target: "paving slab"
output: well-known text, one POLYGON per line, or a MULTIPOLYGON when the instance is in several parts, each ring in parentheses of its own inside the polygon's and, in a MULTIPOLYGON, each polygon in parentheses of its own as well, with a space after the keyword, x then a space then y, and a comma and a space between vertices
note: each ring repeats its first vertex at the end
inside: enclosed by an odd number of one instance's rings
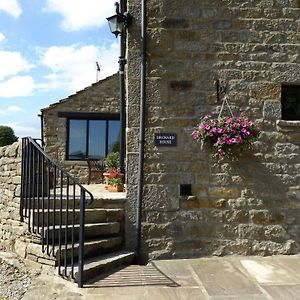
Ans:
POLYGON ((84 295, 85 299, 118 300, 181 300, 185 299, 194 300, 203 300, 207 299, 205 295, 202 292, 200 288, 186 288, 188 287, 181 288, 159 287, 150 287, 145 286, 143 287, 125 287, 121 289, 119 288, 105 288, 100 291, 98 290, 90 291, 84 295))
POLYGON ((35 279, 33 284, 24 296, 23 300, 44 300, 61 299, 84 300, 200 300, 224 300, 228 299, 237 300, 281 300, 300 299, 300 283, 297 274, 300 262, 300 255, 293 256, 251 257, 230 256, 219 258, 182 259, 153 261, 146 266, 130 266, 120 270, 101 280, 96 281, 92 284, 87 285, 80 290, 75 283, 69 282, 53 274, 42 274, 35 279))
POLYGON ((118 271, 111 274, 104 278, 100 278, 99 280, 93 280, 93 282, 85 285, 87 287, 95 288, 98 287, 113 287, 148 286, 179 286, 174 280, 162 273, 155 267, 151 264, 150 264, 146 266, 133 265, 123 268, 118 271))
POLYGON ((161 260, 153 261, 152 264, 161 272, 174 280, 174 282, 181 286, 190 287, 197 287, 199 283, 195 279, 192 270, 189 266, 191 265, 194 260, 184 259, 180 260, 177 260, 177 262, 173 264, 173 260, 161 260))
POLYGON ((245 259, 241 260, 241 263, 246 270, 250 274, 255 278, 258 283, 265 284, 285 284, 298 283, 299 281, 292 272, 282 265, 280 265, 277 261, 265 258, 263 261, 260 257, 255 259, 245 259))
POLYGON ((280 265, 281 266, 285 268, 287 272, 288 272, 293 276, 295 281, 300 284, 300 256, 296 255, 294 256, 274 256, 274 261, 280 265))
POLYGON ((300 298, 300 285, 269 285, 267 286, 262 286, 266 291, 272 298, 272 299, 281 300, 299 300, 300 298))
POLYGON ((83 186, 89 191, 92 193, 95 199, 125 199, 126 197, 126 192, 110 192, 106 189, 104 184, 89 184, 91 185, 84 184, 83 186))
POLYGON ((235 296, 246 297, 253 296, 251 297, 264 296, 258 285, 253 282, 243 273, 229 261, 225 259, 199 259, 197 262, 193 263, 192 267, 199 279, 201 281, 209 296, 235 296))

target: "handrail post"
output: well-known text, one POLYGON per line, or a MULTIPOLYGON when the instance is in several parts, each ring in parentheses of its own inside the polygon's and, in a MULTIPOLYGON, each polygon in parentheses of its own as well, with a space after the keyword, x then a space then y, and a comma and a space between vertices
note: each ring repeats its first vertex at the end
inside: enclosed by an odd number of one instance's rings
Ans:
POLYGON ((21 184, 20 201, 20 221, 23 222, 24 222, 24 201, 25 197, 24 193, 25 179, 25 145, 26 141, 23 137, 22 140, 22 149, 21 166, 21 184))
POLYGON ((81 189, 80 200, 80 220, 79 237, 79 241, 78 260, 78 287, 81 288, 83 287, 83 276, 84 256, 84 235, 85 215, 85 191, 81 189))

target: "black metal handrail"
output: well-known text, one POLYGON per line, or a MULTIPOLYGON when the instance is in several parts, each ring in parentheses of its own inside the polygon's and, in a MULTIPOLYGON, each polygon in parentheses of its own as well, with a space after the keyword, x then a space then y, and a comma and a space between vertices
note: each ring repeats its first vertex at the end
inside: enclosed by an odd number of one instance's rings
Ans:
POLYGON ((77 280, 79 288, 83 286, 84 246, 84 220, 85 214, 86 196, 89 196, 89 204, 93 202, 93 195, 86 189, 57 162, 44 152, 43 148, 33 138, 27 137, 22 139, 22 161, 21 192, 20 215, 22 221, 27 221, 28 225, 28 231, 40 237, 42 245, 42 251, 48 255, 56 258, 58 270, 58 274, 75 279, 75 270, 77 270, 77 280))

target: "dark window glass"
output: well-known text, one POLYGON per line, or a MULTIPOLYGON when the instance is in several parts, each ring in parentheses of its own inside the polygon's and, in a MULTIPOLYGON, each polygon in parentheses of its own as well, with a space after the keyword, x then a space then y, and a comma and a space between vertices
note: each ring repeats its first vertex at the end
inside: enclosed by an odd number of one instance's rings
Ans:
POLYGON ((86 137, 87 129, 87 121, 85 120, 70 120, 69 125, 69 151, 68 155, 69 159, 76 159, 80 160, 85 158, 86 156, 86 141, 87 135, 86 137))
POLYGON ((119 151, 120 125, 120 120, 93 120, 73 119, 69 119, 68 151, 67 155, 67 159, 73 160, 77 160, 94 159, 96 160, 105 158, 106 155, 111 152, 119 151))
POLYGON ((282 119, 285 120, 300 120, 300 86, 282 86, 282 97, 281 101, 282 107, 282 119))
POLYGON ((88 152, 88 157, 92 159, 102 159, 105 157, 106 149, 105 145, 106 135, 106 121, 102 120, 90 120, 89 123, 89 139, 88 143, 89 147, 88 152))
POLYGON ((108 122, 109 126, 108 131, 108 153, 112 152, 116 152, 120 151, 120 121, 112 121, 112 120, 108 122))

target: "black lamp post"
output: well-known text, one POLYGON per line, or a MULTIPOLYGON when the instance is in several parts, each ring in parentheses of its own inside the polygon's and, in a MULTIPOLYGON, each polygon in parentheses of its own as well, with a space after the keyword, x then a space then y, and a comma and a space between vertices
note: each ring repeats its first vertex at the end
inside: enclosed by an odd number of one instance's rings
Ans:
POLYGON ((119 77, 120 99, 120 121, 121 125, 120 140, 120 168, 122 173, 125 173, 125 168, 124 164, 126 151, 125 150, 126 146, 125 141, 126 117, 125 106, 125 81, 124 68, 126 63, 125 54, 125 40, 126 36, 125 32, 126 28, 130 25, 131 21, 131 17, 129 13, 124 12, 125 8, 124 2, 125 1, 121 0, 121 7, 117 1, 115 4, 116 10, 116 14, 112 16, 107 18, 111 32, 116 36, 116 39, 120 34, 120 45, 119 68, 119 77))

